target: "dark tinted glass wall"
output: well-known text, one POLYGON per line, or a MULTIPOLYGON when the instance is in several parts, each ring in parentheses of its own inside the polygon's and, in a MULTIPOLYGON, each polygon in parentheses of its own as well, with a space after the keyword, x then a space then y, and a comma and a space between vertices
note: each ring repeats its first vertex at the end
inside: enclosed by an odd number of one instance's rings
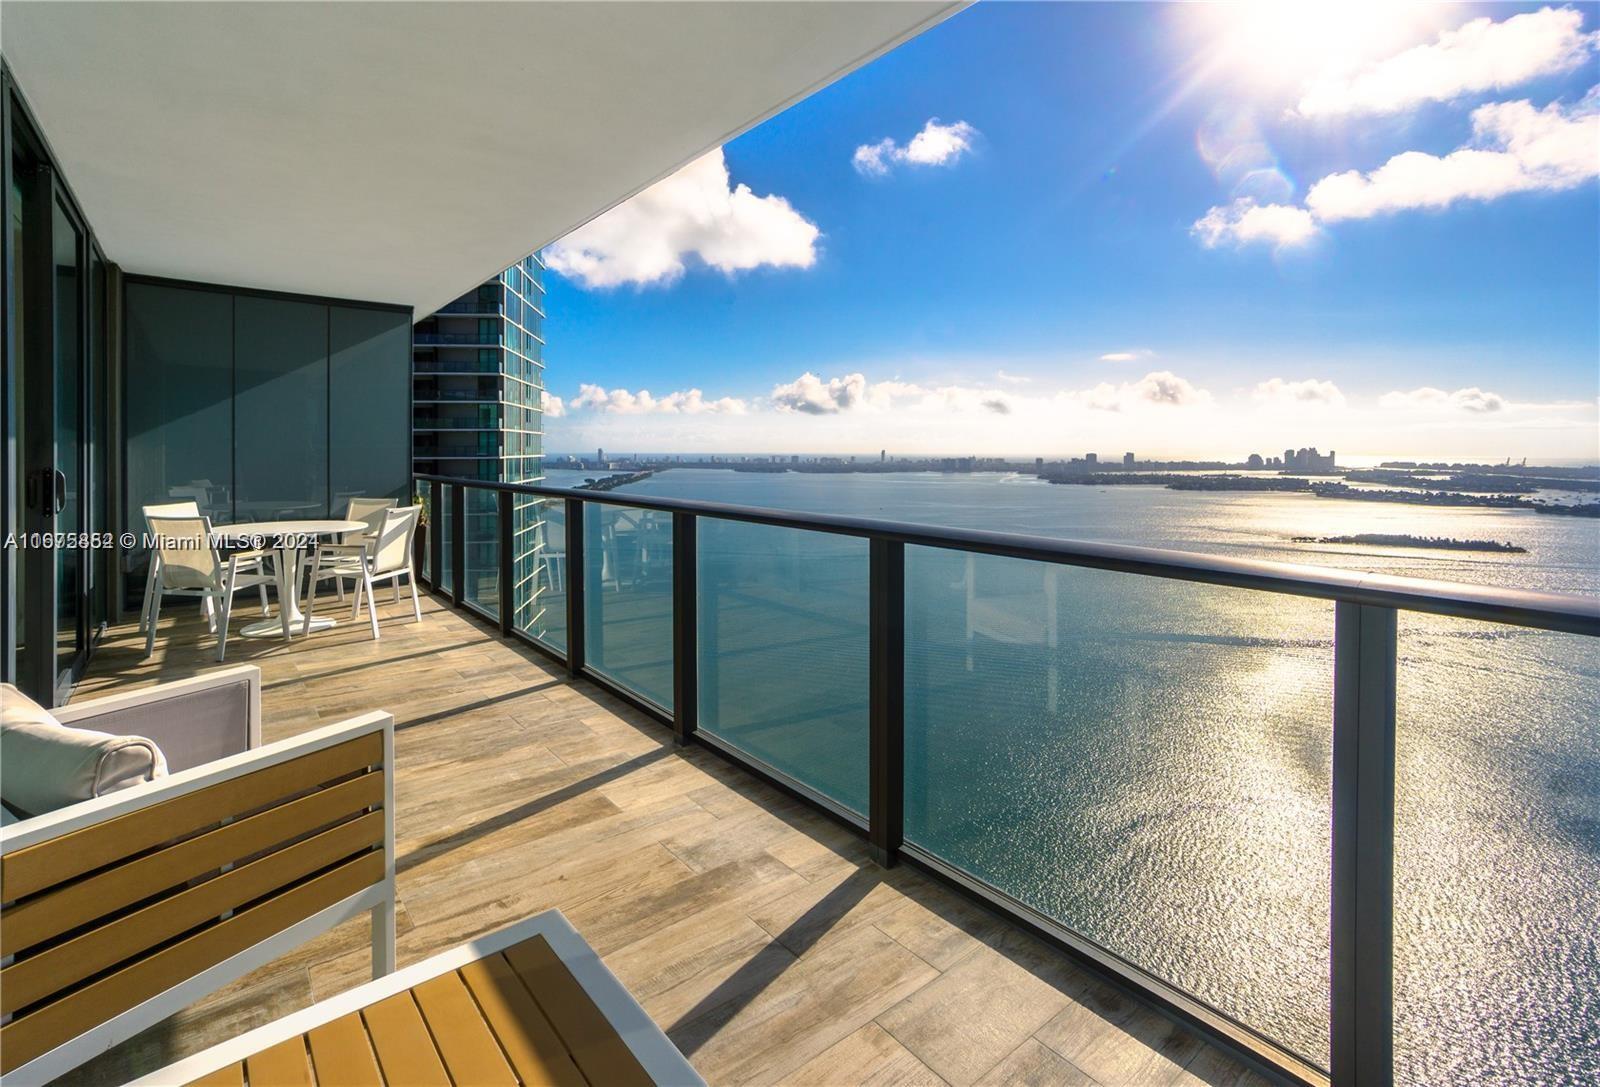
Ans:
POLYGON ((329 443, 330 499, 333 513, 341 513, 349 497, 384 495, 404 498, 409 488, 411 394, 408 363, 413 346, 409 312, 330 306, 329 443))
POLYGON ((128 283, 125 298, 126 518, 125 531, 144 532, 142 505, 191 500, 216 521, 233 519, 233 301, 231 295, 141 283, 128 283))
POLYGON ((329 313, 326 305, 240 295, 234 297, 235 519, 245 521, 328 516, 328 352, 329 313))
MULTIPOLYGON (((143 505, 193 499, 217 523, 340 515, 351 495, 405 497, 409 479, 411 316, 409 310, 346 305, 139 280, 128 282, 125 293, 127 470, 126 530, 143 531, 143 505)), ((144 555, 130 555, 126 570, 143 574, 144 555)))

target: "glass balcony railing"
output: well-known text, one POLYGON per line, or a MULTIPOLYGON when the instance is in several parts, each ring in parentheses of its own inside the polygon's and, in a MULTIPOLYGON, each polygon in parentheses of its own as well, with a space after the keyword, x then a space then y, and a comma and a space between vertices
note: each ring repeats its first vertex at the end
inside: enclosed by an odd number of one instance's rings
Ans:
POLYGON ((807 785, 829 799, 864 817, 868 809, 869 676, 868 547, 865 540, 708 519, 698 523, 696 603, 699 728, 807 785))
POLYGON ((584 624, 586 658, 592 668, 669 711, 673 704, 672 632, 673 628, 673 546, 671 517, 657 512, 614 505, 590 508, 585 519, 582 575, 586 612, 584 624))
POLYGON ((448 333, 415 331, 413 335, 413 343, 421 345, 474 346, 501 346, 501 333, 448 333))
MULTIPOLYGON (((1151 550, 543 487, 423 478, 447 507, 455 489, 539 505, 493 582, 526 592, 500 627, 641 708, 676 732, 776 781, 861 834, 879 861, 915 863, 1229 1044, 1297 1082, 1320 1083, 1592 1082, 1600 1065, 1600 1005, 1576 980, 1598 973, 1593 920, 1600 912, 1595 780, 1600 761, 1600 690, 1594 683, 1600 601, 1151 550)), ((430 538, 434 589, 491 615, 471 585, 456 589, 449 571, 476 568, 475 547, 436 503, 445 532, 430 538)))
POLYGON ((1333 606, 1328 602, 1208 585, 1174 586, 1157 578, 913 546, 906 554, 905 839, 1258 1031, 1320 1067, 1328 1065, 1330 739, 1332 730, 1333 606), (1273 933, 1270 944, 1252 942, 1253 933, 1273 933))
POLYGON ((444 315, 499 315, 503 313, 503 304, 499 299, 489 298, 485 299, 474 299, 458 300, 439 308, 434 313, 444 315))

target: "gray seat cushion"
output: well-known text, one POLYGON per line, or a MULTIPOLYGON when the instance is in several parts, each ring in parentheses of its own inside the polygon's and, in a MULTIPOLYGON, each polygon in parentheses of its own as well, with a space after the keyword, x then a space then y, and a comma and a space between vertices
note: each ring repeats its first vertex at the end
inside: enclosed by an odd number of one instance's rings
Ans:
POLYGON ((159 778, 167 773, 165 757, 153 741, 141 736, 122 736, 61 725, 50 712, 9 684, 0 686, 0 801, 18 814, 37 815, 159 778))

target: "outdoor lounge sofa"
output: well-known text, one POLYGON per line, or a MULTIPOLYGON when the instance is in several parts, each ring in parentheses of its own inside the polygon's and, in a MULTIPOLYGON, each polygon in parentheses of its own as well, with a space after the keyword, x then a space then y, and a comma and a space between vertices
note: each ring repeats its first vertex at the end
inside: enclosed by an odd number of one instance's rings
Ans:
POLYGON ((73 788, 112 789, 0 827, 0 1080, 5 1085, 46 1083, 346 920, 370 913, 373 981, 157 1071, 139 1083, 238 1085, 403 1083, 702 1084, 702 1080, 557 911, 549 911, 395 973, 394 733, 392 716, 376 711, 261 748, 258 669, 245 667, 80 704, 52 715, 7 689, 9 724, 40 730, 95 726, 106 739, 67 743, 73 788), (170 750, 166 774, 130 782, 151 759, 117 742, 156 747, 170 750))
MULTIPOLYGON (((0 1075, 6 1084, 39 1084, 60 1075, 348 918, 371 912, 373 976, 388 974, 394 967, 393 725, 387 713, 371 713, 263 747, 253 747, 0 827, 0 1075)), ((170 743, 193 735, 192 728, 154 729, 170 743)), ((252 701, 246 737, 259 737, 259 716, 252 701)), ((187 686, 182 697, 211 698, 213 687, 187 686)), ((150 711, 161 699, 122 706, 122 712, 150 711)))

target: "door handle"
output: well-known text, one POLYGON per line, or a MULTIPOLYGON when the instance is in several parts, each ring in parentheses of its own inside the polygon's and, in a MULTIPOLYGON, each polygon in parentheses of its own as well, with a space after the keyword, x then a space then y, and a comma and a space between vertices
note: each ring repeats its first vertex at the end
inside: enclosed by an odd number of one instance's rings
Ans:
POLYGON ((52 515, 58 515, 64 510, 67 499, 67 480, 64 474, 58 469, 53 471, 54 481, 54 497, 52 515))

